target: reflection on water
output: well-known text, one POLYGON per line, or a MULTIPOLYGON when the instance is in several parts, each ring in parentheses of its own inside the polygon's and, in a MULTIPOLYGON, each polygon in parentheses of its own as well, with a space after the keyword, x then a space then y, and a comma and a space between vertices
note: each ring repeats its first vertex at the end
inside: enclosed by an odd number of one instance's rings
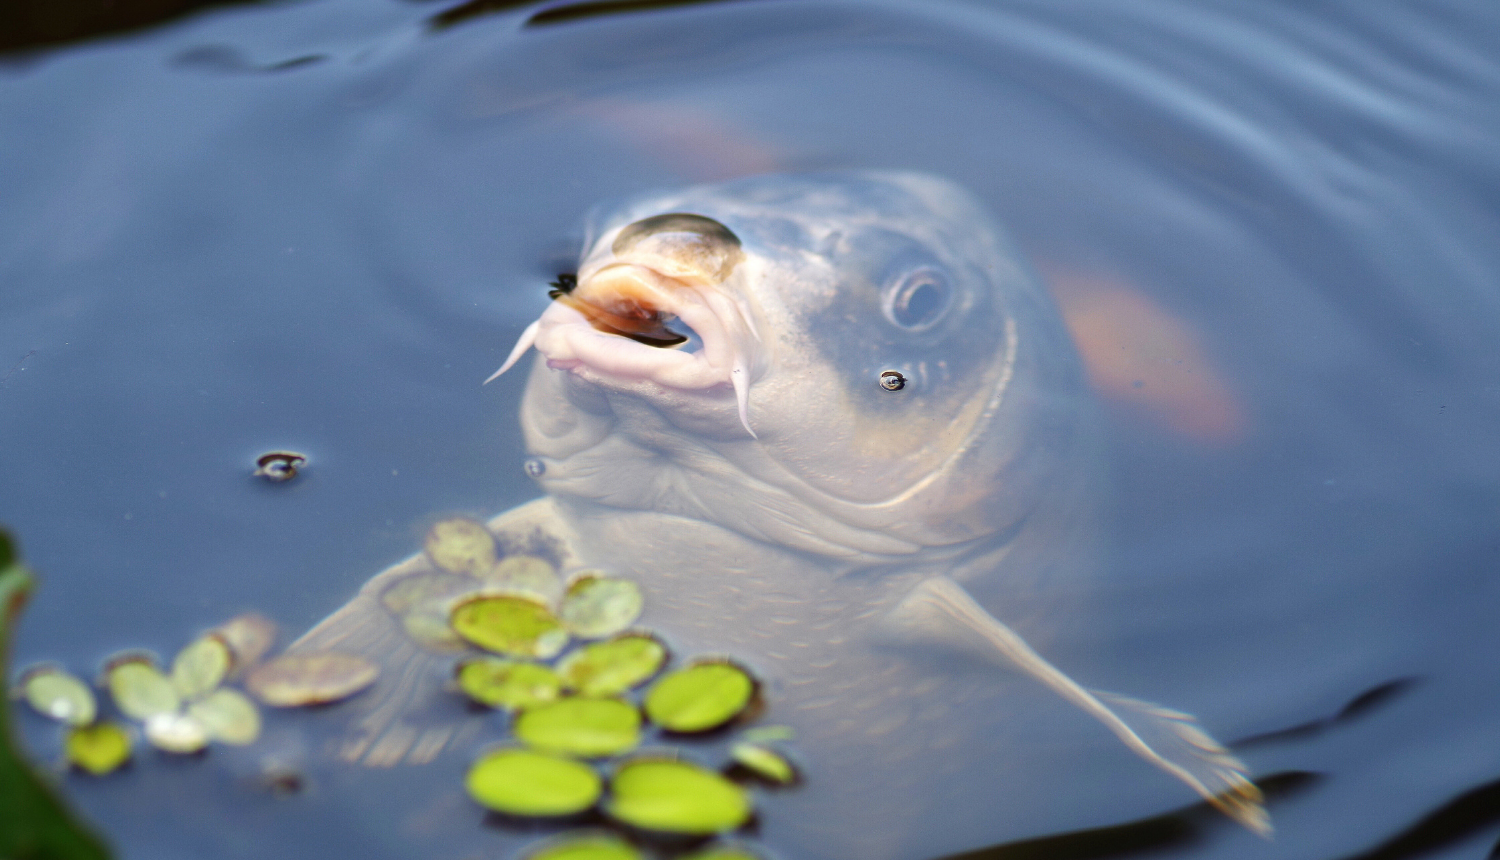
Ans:
MULTIPOLYGON (((1073 677, 1191 710, 1264 776, 1278 836, 1271 846, 1192 810, 1176 783, 1139 765, 1096 726, 1013 678, 1017 719, 993 725, 993 746, 959 763, 1011 785, 994 796, 951 795, 957 826, 892 834, 914 858, 1016 842, 1041 856, 1103 856, 1129 848, 1183 856, 1407 857, 1431 848, 1474 856, 1496 841, 1497 680, 1492 654, 1500 374, 1496 163, 1500 67, 1486 47, 1500 21, 1480 4, 1391 8, 1266 4, 1216 8, 1180 3, 948 5, 712 4, 525 27, 533 8, 498 11, 434 33, 432 5, 323 0, 298 5, 213 11, 150 33, 62 50, 0 73, 0 99, 19 132, 0 139, 0 436, 1 513, 46 579, 16 648, 19 662, 55 658, 80 671, 125 645, 168 653, 199 630, 252 607, 299 631, 347 599, 370 574, 409 553, 441 512, 497 513, 533 497, 516 428, 519 377, 479 388, 580 246, 579 217, 601 199, 742 173, 827 167, 917 168, 955 178, 995 210, 1053 289, 1096 372, 1113 485, 1105 503, 1113 553, 1086 591, 1044 582, 1009 604, 1018 625, 1073 677), (285 446, 315 464, 285 486, 250 478, 256 456, 285 446), (1363 691, 1412 676, 1422 679, 1350 719, 1331 718, 1363 691)), ((191 759, 146 756, 118 780, 67 779, 68 789, 132 857, 503 855, 537 835, 482 824, 459 787, 467 756, 447 756, 416 772, 315 767, 317 740, 338 724, 335 710, 268 717, 264 745, 191 759), (284 797, 263 788, 268 759, 307 769, 306 790, 284 797)), ((759 838, 786 857, 840 856, 794 836, 799 794, 765 801, 759 838)), ((53 736, 28 722, 33 747, 48 754, 53 736)))

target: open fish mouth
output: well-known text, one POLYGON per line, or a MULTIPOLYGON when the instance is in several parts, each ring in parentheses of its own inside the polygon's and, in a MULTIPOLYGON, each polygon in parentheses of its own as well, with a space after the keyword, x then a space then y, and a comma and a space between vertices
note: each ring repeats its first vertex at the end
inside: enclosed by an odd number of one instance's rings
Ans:
POLYGON ((705 243, 701 221, 734 238, 725 227, 700 216, 670 215, 639 221, 621 230, 605 258, 587 263, 573 284, 561 278, 551 294, 555 301, 524 331, 504 364, 486 382, 508 371, 533 345, 546 359, 549 367, 602 379, 627 382, 647 380, 676 390, 701 391, 727 387, 733 390, 741 424, 754 437, 749 418, 749 391, 761 346, 749 303, 725 282, 742 258, 737 239, 729 247, 720 234, 708 237, 715 243, 705 243))

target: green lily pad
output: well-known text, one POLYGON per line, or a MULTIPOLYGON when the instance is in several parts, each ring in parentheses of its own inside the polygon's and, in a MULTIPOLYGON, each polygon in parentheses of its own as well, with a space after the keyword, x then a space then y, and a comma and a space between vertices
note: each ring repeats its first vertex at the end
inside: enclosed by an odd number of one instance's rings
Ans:
POLYGON ((639 711, 634 705, 618 699, 567 698, 522 712, 515 721, 513 730, 516 737, 531 747, 545 751, 593 758, 617 755, 633 748, 639 743, 641 719, 639 711))
POLYGON ((173 712, 156 713, 144 721, 144 732, 146 739, 154 746, 166 752, 184 754, 195 753, 205 748, 209 742, 209 735, 205 726, 195 718, 183 713, 173 712))
POLYGON ((466 640, 485 650, 513 656, 548 659, 559 653, 567 644, 568 634, 544 604, 525 595, 492 595, 479 597, 463 602, 454 608, 450 620, 452 628, 466 640))
POLYGON ((427 555, 437 567, 455 573, 468 573, 474 575, 483 575, 496 564, 496 549, 493 537, 483 524, 466 518, 454 518, 437 523, 428 532, 424 545, 427 555))
POLYGON ((351 696, 374 683, 379 673, 378 666, 365 658, 344 652, 324 651, 320 652, 284 654, 256 668, 246 679, 245 686, 260 702, 277 707, 293 707, 331 703, 351 696))
POLYGON ((612 835, 596 833, 574 834, 548 841, 523 855, 523 860, 645 860, 645 856, 638 849, 621 839, 612 835))
POLYGON ((551 817, 576 814, 593 806, 601 792, 601 778, 592 768, 577 761, 514 747, 507 747, 484 754, 470 769, 465 780, 465 787, 472 798, 481 805, 495 811, 516 816, 551 817))
POLYGON ((646 634, 632 633, 619 636, 613 639, 588 645, 569 654, 557 667, 565 685, 585 696, 603 697, 619 695, 653 676, 667 660, 667 650, 658 640, 646 634))
POLYGON ((779 725, 766 725, 747 728, 741 735, 742 740, 758 743, 773 741, 789 741, 794 739, 795 733, 791 726, 779 725))
POLYGON ((129 731, 124 727, 114 722, 103 722, 98 724, 75 726, 68 731, 65 742, 65 755, 70 764, 96 776, 101 776, 112 772, 130 759, 132 743, 129 731))
POLYGON ((669 674, 656 683, 647 694, 644 704, 648 718, 668 731, 687 733, 708 731, 727 723, 742 713, 752 701, 755 691, 755 683, 746 671, 728 661, 708 661, 694 664, 669 674))
POLYGON ((764 860, 763 856, 739 845, 714 845, 681 858, 679 860, 764 860))
POLYGON ((248 745, 259 737, 261 726, 259 711, 250 699, 236 690, 224 688, 215 690, 200 700, 194 702, 187 708, 187 714, 203 726, 210 739, 232 745, 248 745))
POLYGON ((766 746, 752 742, 740 741, 730 746, 730 756, 738 764, 765 781, 779 785, 790 785, 796 783, 798 776, 795 767, 780 753, 766 746))
POLYGON ((502 559, 484 577, 485 583, 507 593, 529 594, 538 598, 550 606, 555 604, 563 594, 563 584, 554 567, 544 559, 532 555, 516 554, 502 559))
POLYGON ((641 759, 624 764, 617 769, 611 782, 611 797, 605 810, 611 817, 628 825, 648 830, 684 834, 705 835, 733 830, 747 823, 753 810, 747 791, 718 774, 688 762, 668 759, 641 759))
POLYGON ((604 638, 625 630, 639 618, 644 603, 639 587, 630 580, 591 575, 577 577, 570 585, 562 601, 559 614, 563 623, 574 635, 588 639, 604 638))
POLYGON ((42 715, 75 726, 82 726, 92 723, 97 713, 97 703, 92 691, 86 683, 58 666, 45 665, 28 669, 21 675, 19 686, 28 704, 42 715))
POLYGON ((191 699, 201 697, 219 686, 228 674, 233 658, 226 642, 215 634, 210 633, 195 640, 180 651, 173 660, 170 672, 170 678, 176 691, 182 698, 191 699))
POLYGON ((105 670, 107 684, 118 709, 129 718, 143 721, 160 714, 177 712, 181 704, 181 699, 174 685, 145 655, 128 655, 110 661, 105 670))
POLYGON ((461 662, 457 671, 457 684, 471 699, 487 706, 515 710, 533 707, 557 700, 563 684, 557 674, 546 666, 491 657, 480 657, 461 662))

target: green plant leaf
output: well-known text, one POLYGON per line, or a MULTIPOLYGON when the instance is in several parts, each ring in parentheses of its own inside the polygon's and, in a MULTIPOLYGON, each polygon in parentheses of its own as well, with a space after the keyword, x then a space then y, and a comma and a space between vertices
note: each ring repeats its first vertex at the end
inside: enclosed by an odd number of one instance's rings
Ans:
POLYGON ((740 741, 730 746, 730 757, 738 764, 765 781, 778 785, 791 785, 797 781, 798 776, 795 768, 784 756, 766 746, 752 742, 740 741))
POLYGON ((648 635, 631 632, 603 642, 590 644, 571 653, 558 664, 558 671, 565 685, 585 696, 604 697, 619 695, 648 679, 658 671, 667 659, 667 650, 659 641, 648 635))
POLYGON ((156 715, 177 712, 181 705, 181 698, 169 678, 161 672, 147 656, 140 654, 128 654, 109 660, 105 672, 107 685, 118 709, 132 719, 144 721, 156 715))
POLYGON ((588 639, 604 638, 625 630, 639 618, 643 607, 643 600, 639 587, 630 580, 591 575, 577 577, 569 586, 561 604, 559 615, 566 628, 578 637, 588 639))
POLYGON ((187 645, 174 658, 170 672, 170 679, 177 693, 184 699, 196 699, 217 688, 228 675, 232 661, 232 655, 226 642, 216 634, 211 633, 200 637, 187 645))
POLYGON ((582 834, 570 834, 545 842, 522 855, 523 860, 645 860, 644 855, 636 848, 618 837, 601 833, 586 833, 582 834))
POLYGON ((537 817, 554 817, 579 813, 593 806, 601 792, 601 779, 593 769, 577 761, 514 747, 506 747, 487 753, 475 762, 466 776, 465 787, 475 801, 488 809, 511 815, 537 817))
POLYGON ((232 745, 246 745, 255 741, 260 734, 261 724, 259 711, 251 700, 237 690, 224 688, 215 690, 203 698, 189 705, 187 714, 203 726, 209 739, 232 745))
MULTIPOLYGON (((0 695, 0 811, 0 856, 14 860, 107 860, 109 854, 101 840, 73 816, 48 785, 41 780, 18 752, 11 727, 9 699, 0 695)), ((4 530, 0 530, 0 671, 8 666, 9 642, 17 619, 34 586, 34 578, 18 561, 11 538, 4 530)))
POLYGON ((639 743, 641 718, 639 710, 633 705, 618 699, 567 698, 524 711, 517 717, 513 729, 515 736, 524 743, 539 750, 591 758, 616 755, 632 749, 639 743))
POLYGON ((458 664, 457 683, 464 693, 476 702, 492 707, 517 710, 538 706, 554 701, 560 696, 562 684, 558 674, 546 666, 485 656, 466 660, 458 664))
POLYGON ((755 691, 755 684, 746 671, 728 661, 705 661, 694 664, 666 675, 649 690, 644 703, 647 716, 656 724, 670 731, 686 733, 704 732, 722 726, 742 713, 752 701, 755 691))
POLYGON ((477 576, 487 573, 496 564, 496 549, 493 537, 482 523, 464 518, 454 518, 437 523, 429 531, 426 537, 424 547, 433 564, 442 569, 455 573, 466 573, 477 576))
POLYGON ((546 659, 556 656, 567 644, 568 634, 546 606, 536 599, 523 595, 489 595, 471 599, 461 603, 453 609, 450 621, 452 628, 464 639, 485 650, 511 656, 546 659))
POLYGON ((101 776, 112 772, 128 761, 131 755, 132 740, 129 732, 125 727, 113 722, 104 722, 91 725, 70 727, 65 740, 65 755, 70 764, 96 776, 101 776))
POLYGON ((44 665, 31 668, 22 673, 19 686, 24 697, 30 706, 44 716, 75 726, 82 726, 92 723, 97 713, 97 703, 92 691, 85 682, 60 667, 52 665, 44 665))
POLYGON ((746 791, 718 774, 688 762, 671 759, 639 759, 621 765, 616 771, 611 782, 611 797, 605 810, 611 817, 626 824, 647 830, 673 833, 706 835, 735 829, 747 822, 753 809, 746 791))

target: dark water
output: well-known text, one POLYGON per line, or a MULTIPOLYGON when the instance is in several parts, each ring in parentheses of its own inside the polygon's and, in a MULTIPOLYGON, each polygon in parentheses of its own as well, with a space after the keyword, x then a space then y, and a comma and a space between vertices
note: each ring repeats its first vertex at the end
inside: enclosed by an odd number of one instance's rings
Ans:
MULTIPOLYGON (((1079 679, 1191 710, 1273 784, 1274 844, 1198 813, 1151 823, 1193 799, 1081 719, 1050 767, 1015 772, 1015 797, 1047 796, 1045 811, 1018 822, 1004 814, 1007 797, 975 797, 969 829, 899 835, 930 855, 1146 821, 1089 838, 1075 836, 989 856, 1099 856, 1127 849, 1206 857, 1484 856, 1500 836, 1500 634, 1495 631, 1500 525, 1500 9, 1482 2, 1409 5, 1260 3, 922 4, 725 3, 524 26, 529 8, 431 24, 439 5, 323 0, 207 13, 162 29, 21 57, 0 68, 0 513, 45 579, 17 644, 17 660, 57 659, 84 673, 124 646, 171 653, 202 627, 252 607, 299 632, 341 603, 371 574, 412 551, 435 512, 495 513, 532 497, 515 423, 521 376, 480 388, 578 248, 580 215, 596 202, 641 189, 771 170, 856 166, 918 168, 958 179, 987 201, 1062 296, 1090 284, 1148 300, 1196 335, 1235 418, 1196 432, 1126 391, 1104 392, 1114 490, 1108 527, 1119 550, 1091 602, 1115 611, 1056 619, 1048 655, 1079 679), (314 464, 298 482, 275 488, 247 477, 256 454, 280 446, 309 452, 314 464), (1415 680, 1337 720, 1356 696, 1402 678, 1415 680)), ((128 775, 98 783, 70 776, 66 788, 131 857, 506 856, 530 837, 482 823, 458 791, 462 756, 414 773, 319 770, 307 793, 280 799, 255 786, 264 749, 292 760, 319 716, 272 717, 264 747, 175 761, 146 753, 128 775)), ((827 847, 778 842, 778 822, 796 818, 796 794, 762 804, 762 840, 782 857, 839 856, 827 847)), ((39 756, 54 754, 55 737, 35 720, 26 725, 39 756)))

